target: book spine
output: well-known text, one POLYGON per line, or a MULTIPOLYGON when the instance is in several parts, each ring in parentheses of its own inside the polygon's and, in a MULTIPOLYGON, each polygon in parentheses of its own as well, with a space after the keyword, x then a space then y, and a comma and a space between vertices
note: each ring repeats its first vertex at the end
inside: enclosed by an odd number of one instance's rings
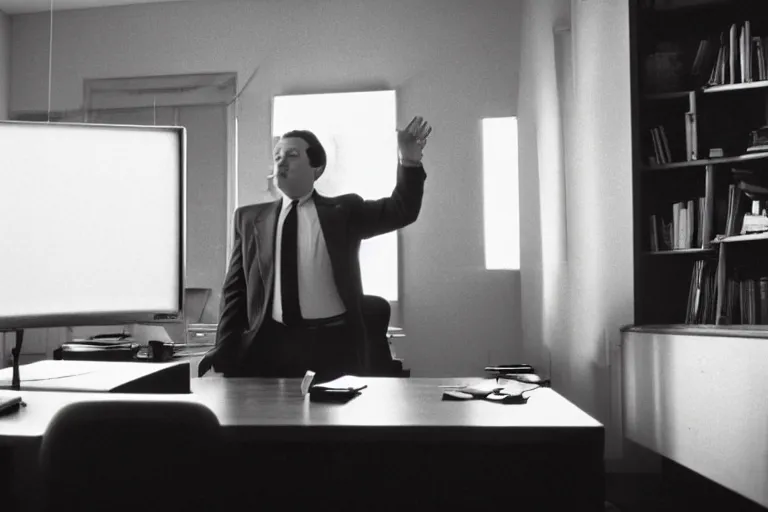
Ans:
POLYGON ((663 125, 658 128, 663 148, 663 153, 665 157, 667 163, 673 162, 672 158, 668 140, 664 127, 663 125))
POLYGON ((705 223, 706 201, 705 197, 698 198, 697 217, 697 224, 696 229, 697 235, 696 242, 696 246, 700 248, 705 248, 705 223))
POLYGON ((754 61, 756 61, 757 65, 758 80, 765 80, 765 72, 763 50, 762 45, 762 41, 760 37, 753 37, 754 44, 754 48, 755 56, 754 61))
POLYGON ((688 200, 686 208, 687 231, 686 244, 686 248, 690 249, 694 246, 695 222, 696 216, 695 218, 694 201, 692 200, 688 200))
POLYGON ((716 57, 712 66, 709 79, 707 85, 711 86, 718 84, 717 79, 719 75, 720 64, 721 60, 722 62, 724 49, 721 43, 717 51, 716 57))
POLYGON ((679 249, 687 249, 690 247, 687 245, 688 237, 688 213, 684 203, 680 203, 678 227, 679 231, 678 235, 678 239, 679 249))
POLYGON ((739 31, 739 54, 738 58, 739 64, 739 79, 741 83, 746 82, 746 65, 745 59, 746 55, 745 46, 745 27, 743 24, 739 31))
POLYGON ((751 24, 748 19, 744 24, 744 42, 745 54, 744 58, 746 69, 745 73, 745 78, 747 82, 752 82, 752 45, 751 24))
POLYGON ((657 128, 651 128, 651 135, 653 143, 654 151, 656 159, 659 164, 665 163, 665 159, 663 153, 660 139, 659 134, 657 128))
POLYGON ((696 112, 686 112, 685 115, 686 140, 687 156, 687 160, 689 161, 698 159, 698 146, 697 139, 696 116, 696 112))
POLYGON ((736 83, 737 76, 736 73, 737 60, 738 44, 737 26, 735 23, 731 25, 729 33, 729 41, 728 46, 729 50, 728 55, 729 55, 728 62, 728 73, 729 83, 732 84, 736 83))

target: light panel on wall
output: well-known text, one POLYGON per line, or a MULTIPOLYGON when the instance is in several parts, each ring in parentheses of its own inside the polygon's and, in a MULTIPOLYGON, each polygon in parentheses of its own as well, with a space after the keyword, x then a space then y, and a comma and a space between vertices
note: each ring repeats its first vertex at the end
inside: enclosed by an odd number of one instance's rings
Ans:
MULTIPOLYGON (((317 191, 327 197, 354 192, 366 199, 376 199, 390 195, 396 183, 397 148, 396 125, 396 102, 395 91, 362 92, 276 96, 273 102, 272 133, 275 138, 291 130, 302 129, 313 131, 327 152, 327 169, 316 184, 317 191)), ((381 296, 390 301, 398 300, 398 263, 397 233, 393 232, 361 242, 360 261, 364 293, 381 296)))
POLYGON ((519 203, 518 161, 518 129, 516 117, 503 117, 482 119, 484 232, 486 269, 497 269, 520 270, 519 203))

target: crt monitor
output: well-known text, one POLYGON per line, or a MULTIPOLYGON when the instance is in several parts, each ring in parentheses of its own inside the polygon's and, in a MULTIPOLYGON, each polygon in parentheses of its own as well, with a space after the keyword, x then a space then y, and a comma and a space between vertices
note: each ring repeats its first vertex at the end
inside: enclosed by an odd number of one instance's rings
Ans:
POLYGON ((0 242, 0 329, 84 325, 107 325, 161 321, 180 317, 184 301, 186 133, 183 127, 159 127, 2 121, 0 125, 0 242))

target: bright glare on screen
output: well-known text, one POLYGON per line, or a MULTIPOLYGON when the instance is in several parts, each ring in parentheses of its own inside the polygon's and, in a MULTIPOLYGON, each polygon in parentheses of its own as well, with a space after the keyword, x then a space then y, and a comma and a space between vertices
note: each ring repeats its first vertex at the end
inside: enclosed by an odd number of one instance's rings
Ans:
POLYGON ((516 117, 482 119, 484 218, 485 260, 486 269, 508 269, 517 270, 520 266, 518 161, 518 134, 516 117))
MULTIPOLYGON (((365 199, 376 199, 390 195, 396 183, 397 148, 396 127, 396 104, 394 91, 365 92, 285 96, 274 97, 272 134, 276 137, 295 129, 308 129, 318 137, 326 150, 328 158, 326 170, 316 185, 317 191, 327 197, 348 193, 357 193, 365 199)), ((398 297, 397 233, 393 232, 363 241, 360 252, 360 261, 364 293, 381 296, 394 302, 398 297)))
POLYGON ((3 248, 0 269, 0 317, 31 317, 138 312, 178 312, 181 271, 181 156, 179 130, 124 127, 45 125, 0 123, 0 238, 3 248))

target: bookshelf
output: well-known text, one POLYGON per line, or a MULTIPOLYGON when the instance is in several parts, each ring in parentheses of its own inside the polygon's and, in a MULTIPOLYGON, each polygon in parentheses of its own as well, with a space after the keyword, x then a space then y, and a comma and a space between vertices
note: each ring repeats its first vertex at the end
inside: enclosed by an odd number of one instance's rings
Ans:
POLYGON ((763 215, 768 208, 768 16, 764 0, 632 0, 630 24, 632 67, 633 180, 633 219, 635 254, 635 325, 744 326, 768 325, 768 216, 763 215))

